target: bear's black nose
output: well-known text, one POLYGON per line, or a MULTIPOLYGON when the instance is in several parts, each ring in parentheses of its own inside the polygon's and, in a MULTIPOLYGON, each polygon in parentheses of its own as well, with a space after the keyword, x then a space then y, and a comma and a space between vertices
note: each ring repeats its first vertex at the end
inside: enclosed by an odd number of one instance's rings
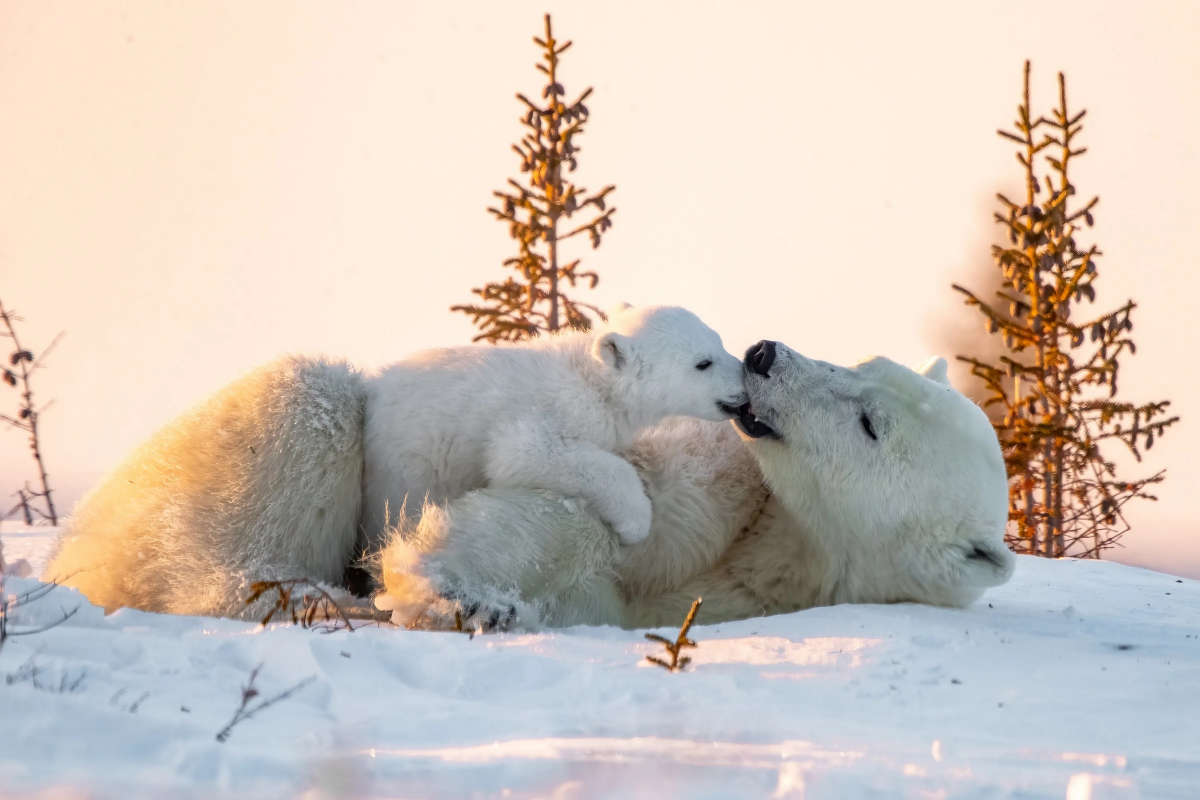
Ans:
POLYGON ((768 340, 761 340, 747 350, 744 360, 746 368, 763 377, 769 377, 769 371, 776 357, 776 347, 775 342, 768 340))

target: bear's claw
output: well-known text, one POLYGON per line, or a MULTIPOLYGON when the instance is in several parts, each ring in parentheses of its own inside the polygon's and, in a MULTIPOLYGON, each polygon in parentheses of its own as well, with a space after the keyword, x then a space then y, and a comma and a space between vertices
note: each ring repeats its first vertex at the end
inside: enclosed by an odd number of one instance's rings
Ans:
POLYGON ((456 612, 456 622, 460 622, 463 631, 481 631, 485 633, 504 632, 512 628, 520 620, 516 605, 504 604, 498 607, 491 606, 480 600, 469 598, 456 591, 449 591, 439 594, 441 599, 451 604, 456 612))

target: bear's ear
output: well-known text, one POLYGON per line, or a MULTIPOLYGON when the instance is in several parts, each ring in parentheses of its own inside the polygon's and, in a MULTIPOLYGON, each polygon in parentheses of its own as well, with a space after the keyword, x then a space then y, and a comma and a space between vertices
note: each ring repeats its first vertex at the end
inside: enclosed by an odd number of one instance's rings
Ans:
POLYGON ((948 386, 950 383, 948 377, 948 363, 943 357, 933 357, 928 360, 916 370, 921 375, 934 381, 948 386))
POLYGON ((629 338, 619 333, 609 332, 597 337, 592 346, 591 355, 602 363, 617 371, 623 369, 631 357, 631 342, 629 338))
POLYGON ((611 318, 620 314, 623 312, 633 308, 633 305, 626 302, 619 302, 606 310, 606 317, 611 318))

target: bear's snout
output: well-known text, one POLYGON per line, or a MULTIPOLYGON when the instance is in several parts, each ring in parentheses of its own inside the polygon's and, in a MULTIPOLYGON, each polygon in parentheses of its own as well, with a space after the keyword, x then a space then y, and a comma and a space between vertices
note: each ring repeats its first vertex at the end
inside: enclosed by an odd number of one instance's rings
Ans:
POLYGON ((763 377, 769 377, 769 371, 775 360, 776 354, 776 345, 774 341, 768 340, 761 340, 747 350, 744 360, 745 368, 763 377))

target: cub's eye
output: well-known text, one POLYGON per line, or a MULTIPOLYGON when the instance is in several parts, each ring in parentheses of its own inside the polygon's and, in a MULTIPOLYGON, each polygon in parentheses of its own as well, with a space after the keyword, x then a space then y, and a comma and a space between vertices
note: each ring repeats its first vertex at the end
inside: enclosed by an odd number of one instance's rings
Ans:
POLYGON ((873 440, 878 440, 878 437, 866 412, 862 412, 860 416, 860 422, 867 435, 873 440))
POLYGON ((702 371, 708 369, 712 364, 712 360, 706 360, 701 362, 696 365, 696 369, 702 371))

